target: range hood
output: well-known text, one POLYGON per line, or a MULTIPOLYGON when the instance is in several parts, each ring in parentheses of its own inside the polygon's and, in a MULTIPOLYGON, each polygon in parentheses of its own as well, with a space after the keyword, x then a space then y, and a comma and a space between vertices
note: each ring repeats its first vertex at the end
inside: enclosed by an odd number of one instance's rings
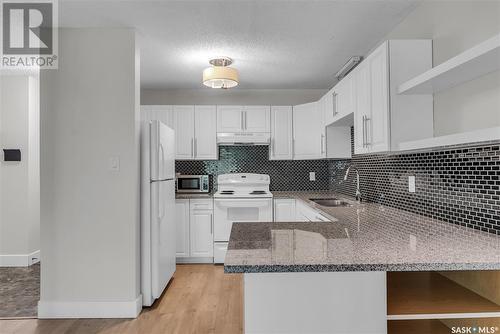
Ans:
POLYGON ((270 141, 270 133, 257 133, 241 132, 236 133, 217 133, 217 144, 220 145, 269 145, 270 141))

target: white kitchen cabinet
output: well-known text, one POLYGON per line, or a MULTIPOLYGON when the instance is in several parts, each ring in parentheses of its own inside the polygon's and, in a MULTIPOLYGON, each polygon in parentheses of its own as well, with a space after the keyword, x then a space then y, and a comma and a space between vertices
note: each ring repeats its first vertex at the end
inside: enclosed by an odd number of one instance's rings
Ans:
POLYGON ((270 106, 217 106, 217 132, 222 133, 245 132, 270 132, 270 106))
POLYGON ((244 106, 244 120, 245 132, 270 132, 270 106, 244 106))
POLYGON ((331 221, 331 220, 327 218, 317 211, 309 206, 305 204, 301 201, 297 200, 296 203, 295 207, 296 213, 296 220, 299 221, 303 221, 316 222, 321 221, 326 222, 331 221))
POLYGON ((169 105, 141 105, 141 121, 157 120, 161 121, 165 124, 173 129, 175 128, 174 123, 174 117, 173 106, 169 105))
POLYGON ((194 140, 195 141, 194 148, 194 158, 198 160, 212 160, 218 159, 218 152, 216 139, 217 125, 217 115, 216 106, 197 106, 195 108, 194 131, 195 135, 194 140))
POLYGON ((269 160, 293 160, 293 111, 291 106, 271 106, 271 141, 269 151, 269 160))
POLYGON ((174 125, 175 135, 176 159, 181 160, 185 160, 194 159, 194 142, 195 134, 194 129, 195 129, 194 125, 195 117, 194 106, 190 105, 177 105, 173 107, 174 113, 174 119, 175 127, 174 125))
POLYGON ((368 63, 362 62, 356 69, 355 77, 356 101, 356 110, 354 116, 354 127, 355 131, 354 136, 355 145, 354 149, 356 154, 363 154, 369 152, 369 148, 366 143, 367 139, 366 138, 367 134, 366 123, 367 114, 370 114, 371 104, 370 72, 368 63))
POLYGON ((213 199, 176 199, 175 205, 176 223, 176 254, 177 262, 182 263, 209 263, 213 262, 213 199))
POLYGON ((335 118, 337 114, 337 99, 336 86, 330 90, 320 99, 322 112, 324 119, 324 125, 327 126, 334 122, 335 118))
POLYGON ((334 91, 332 95, 333 105, 334 103, 333 112, 334 117, 333 122, 348 115, 354 112, 355 101, 354 98, 354 84, 353 73, 351 72, 346 76, 334 87, 334 91))
POLYGON ((369 55, 358 67, 353 70, 355 110, 354 122, 355 132, 355 154, 372 153, 399 150, 399 143, 414 140, 432 137, 433 133, 433 95, 397 95, 397 87, 403 82, 432 67, 432 40, 391 40, 385 42, 369 55))
POLYGON ((217 132, 221 133, 244 132, 244 126, 243 122, 244 118, 244 113, 243 106, 217 106, 217 132))
POLYGON ((296 221, 295 199, 274 199, 274 222, 291 222, 296 221))
POLYGON ((190 199, 190 256, 195 258, 200 257, 213 257, 213 207, 199 209, 195 206, 199 205, 207 207, 210 206, 211 199, 190 199))
POLYGON ((319 159, 326 157, 326 141, 325 129, 323 121, 323 116, 317 102, 308 103, 299 105, 293 107, 293 134, 294 138, 293 142, 294 160, 319 159))
POLYGON ((370 71, 371 105, 371 112, 365 120, 366 134, 366 143, 371 152, 379 152, 388 151, 390 147, 389 116, 388 91, 388 43, 374 51, 367 60, 370 71))
POLYGON ((174 126, 176 141, 176 160, 204 160, 217 159, 216 126, 217 115, 215 106, 193 106, 189 105, 183 106, 178 105, 173 107, 174 115, 174 126))
POLYGON ((179 258, 189 257, 190 251, 190 246, 189 242, 190 238, 189 224, 190 218, 189 199, 176 199, 175 204, 176 230, 176 257, 179 258))

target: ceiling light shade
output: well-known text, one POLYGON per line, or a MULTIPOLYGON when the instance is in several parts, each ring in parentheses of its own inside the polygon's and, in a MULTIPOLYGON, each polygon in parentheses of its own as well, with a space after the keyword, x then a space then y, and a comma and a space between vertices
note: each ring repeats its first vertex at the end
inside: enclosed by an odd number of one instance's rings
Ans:
POLYGON ((210 60, 210 62, 213 66, 206 68, 203 72, 203 84, 208 87, 213 88, 226 89, 231 88, 237 86, 239 82, 239 77, 238 72, 235 68, 228 67, 233 61, 229 58, 219 58, 210 60))

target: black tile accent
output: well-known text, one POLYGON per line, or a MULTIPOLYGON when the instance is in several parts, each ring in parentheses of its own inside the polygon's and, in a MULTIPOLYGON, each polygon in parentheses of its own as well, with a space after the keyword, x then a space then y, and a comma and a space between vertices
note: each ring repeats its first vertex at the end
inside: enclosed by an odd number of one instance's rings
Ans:
POLYGON ((399 154, 354 155, 352 160, 330 162, 329 170, 331 190, 351 196, 355 195, 355 169, 359 171, 361 192, 364 199, 416 213, 444 221, 500 235, 500 143, 487 143, 483 144, 443 148, 430 151, 399 154), (416 177, 416 193, 408 192, 408 178, 411 174, 416 177), (352 166, 347 181, 343 179, 349 166, 352 166))
POLYGON ((271 179, 270 190, 275 191, 316 190, 329 190, 328 160, 304 160, 286 161, 282 160, 270 161, 269 158, 268 146, 219 146, 219 160, 193 161, 176 161, 176 172, 183 174, 211 174, 211 189, 216 189, 216 181, 217 175, 228 173, 254 173, 269 174, 271 179), (316 181, 309 181, 309 172, 316 172, 316 181))
POLYGON ((215 181, 218 174, 242 172, 270 174, 271 180, 271 191, 330 190, 351 196, 355 195, 355 169, 359 171, 361 192, 364 200, 375 202, 416 213, 440 220, 500 235, 500 143, 496 142, 436 149, 431 151, 396 154, 355 155, 349 160, 310 160, 288 161, 268 161, 268 146, 223 146, 219 147, 220 161, 176 161, 176 171, 185 174, 212 174, 211 187, 216 190, 215 181), (408 178, 411 174, 416 177, 416 193, 408 193, 408 178), (316 171, 316 182, 309 181, 309 171, 316 171), (348 166, 352 166, 346 180, 344 180, 348 166))

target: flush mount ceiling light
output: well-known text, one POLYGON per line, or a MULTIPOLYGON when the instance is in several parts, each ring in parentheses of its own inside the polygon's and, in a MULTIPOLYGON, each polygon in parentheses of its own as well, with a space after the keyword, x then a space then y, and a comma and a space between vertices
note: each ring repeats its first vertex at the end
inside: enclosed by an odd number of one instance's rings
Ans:
POLYGON ((231 58, 225 57, 220 58, 212 59, 208 62, 213 66, 206 68, 203 72, 203 84, 208 87, 213 88, 217 88, 226 89, 234 87, 238 85, 239 79, 238 71, 236 69, 229 67, 233 62, 231 58))

